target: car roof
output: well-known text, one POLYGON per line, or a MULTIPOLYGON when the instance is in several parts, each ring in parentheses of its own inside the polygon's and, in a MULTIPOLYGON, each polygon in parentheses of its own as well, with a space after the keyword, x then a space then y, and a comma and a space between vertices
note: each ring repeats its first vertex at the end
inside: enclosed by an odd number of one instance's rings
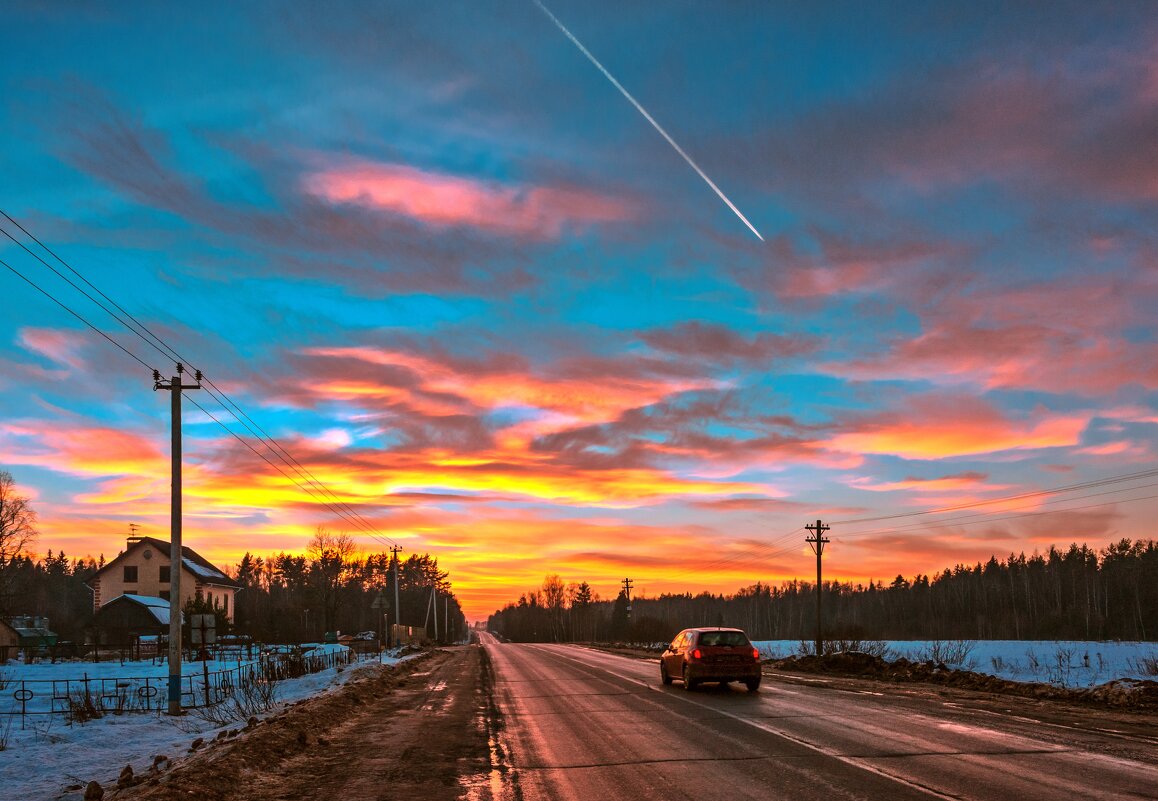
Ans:
POLYGON ((695 627, 693 628, 685 629, 685 631, 692 632, 706 632, 729 631, 744 633, 742 629, 730 627, 695 627))

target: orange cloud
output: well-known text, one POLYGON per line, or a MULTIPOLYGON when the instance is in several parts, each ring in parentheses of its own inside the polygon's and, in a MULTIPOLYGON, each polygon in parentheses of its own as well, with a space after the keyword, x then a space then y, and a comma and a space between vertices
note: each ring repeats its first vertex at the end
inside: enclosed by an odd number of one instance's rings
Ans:
POLYGON ((154 439, 126 431, 100 426, 65 427, 58 421, 50 424, 36 421, 12 422, 0 429, 0 446, 8 463, 34 465, 76 475, 89 476, 131 475, 155 475, 168 473, 168 459, 154 439))
POLYGON ((565 370, 559 375, 537 375, 526 364, 467 366, 409 353, 356 346, 307 349, 305 355, 324 359, 351 360, 384 367, 400 367, 412 372, 415 377, 413 386, 392 386, 369 380, 324 381, 310 387, 313 392, 327 398, 337 397, 354 400, 371 397, 393 401, 404 401, 423 413, 438 415, 460 413, 475 408, 490 410, 507 407, 524 407, 552 413, 521 425, 527 437, 578 424, 610 422, 627 410, 650 405, 676 393, 719 386, 719 381, 702 378, 619 374, 608 364, 602 375, 569 376, 565 370), (593 382, 598 382, 598 391, 593 391, 593 382))
POLYGON ((557 238, 567 226, 582 228, 595 224, 631 220, 635 215, 633 208, 624 201, 577 188, 532 186, 516 187, 416 169, 405 165, 364 161, 352 161, 314 172, 305 179, 304 186, 307 192, 332 204, 355 204, 410 218, 435 227, 467 226, 505 235, 544 239, 557 238))
MULTIPOLYGON (((937 492, 970 488, 974 488, 979 484, 983 484, 987 478, 986 474, 974 472, 967 472, 954 475, 935 478, 908 477, 900 481, 888 482, 875 482, 869 478, 860 478, 852 481, 851 485, 858 489, 873 491, 881 491, 914 490, 920 492, 937 492)), ((1007 489, 1005 484, 988 487, 992 490, 1007 489)))
POLYGON ((937 395, 912 399, 904 412, 885 414, 863 420, 850 431, 833 437, 828 444, 832 449, 849 452, 893 455, 911 459, 938 459, 1003 451, 1072 446, 1077 444, 1090 419, 1089 415, 1036 415, 1040 419, 1030 422, 1008 420, 995 408, 979 399, 937 395))

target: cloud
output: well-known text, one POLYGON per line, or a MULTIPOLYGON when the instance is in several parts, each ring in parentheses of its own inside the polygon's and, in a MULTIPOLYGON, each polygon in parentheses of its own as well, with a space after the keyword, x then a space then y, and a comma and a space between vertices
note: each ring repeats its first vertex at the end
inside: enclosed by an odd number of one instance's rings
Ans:
POLYGON ((1027 419, 1011 420, 983 399, 966 396, 935 394, 913 397, 906 401, 901 409, 869 415, 848 424, 844 431, 833 436, 826 444, 832 449, 854 453, 893 455, 909 459, 942 459, 970 455, 1071 446, 1077 445, 1091 418, 1088 414, 1051 414, 1038 410, 1027 419))
POLYGON ((885 186, 923 195, 992 183, 1043 202, 1076 196, 1103 201, 1127 203, 1158 200, 1158 143, 1152 133, 1158 125, 1158 106, 1152 101, 1155 33, 1151 24, 1110 40, 1084 41, 1079 47, 1042 37, 1037 42, 983 52, 961 62, 929 71, 918 70, 847 101, 820 107, 791 125, 776 127, 751 140, 730 142, 720 148, 740 165, 763 162, 775 190, 791 191, 848 209, 873 204, 885 186))
POLYGON ((154 438, 116 428, 69 421, 14 420, 7 422, 0 430, 0 447, 4 461, 13 464, 34 465, 78 476, 103 477, 122 475, 168 475, 168 459, 154 438))
POLYGON ((302 182, 305 191, 333 205, 355 205, 416 220, 434 228, 467 226, 502 235, 555 240, 567 229, 581 229, 595 224, 628 221, 637 216, 628 203, 576 187, 512 186, 418 169, 409 165, 347 160, 342 164, 307 173, 302 182))
MULTIPOLYGON (((432 237, 428 226, 413 216, 384 214, 355 203, 335 204, 301 191, 303 176, 312 172, 319 157, 315 151, 210 138, 196 143, 205 158, 228 161, 230 174, 262 187, 266 195, 259 200, 246 193, 223 193, 186 168, 166 133, 149 127, 120 109, 104 93, 84 85, 74 88, 61 124, 51 131, 63 159, 146 210, 173 215, 187 224, 196 237, 168 234, 170 252, 184 248, 203 254, 207 232, 215 253, 227 245, 241 245, 245 257, 231 263, 231 270, 317 280, 319 276, 377 295, 393 292, 463 293, 490 296, 526 286, 534 279, 525 267, 526 254, 506 240, 501 246, 489 230, 460 225, 447 235, 432 237)), ((546 230, 572 215, 588 223, 627 209, 622 202, 598 198, 576 188, 539 188, 526 198, 515 192, 505 198, 505 210, 519 212, 519 223, 524 229, 537 219, 546 230)), ((155 231, 162 223, 154 214, 136 213, 132 231, 118 231, 118 246, 137 239, 145 246, 157 246, 155 231)))
POLYGON ((823 365, 824 372, 860 380, 910 380, 945 385, 973 385, 984 391, 1002 389, 1035 390, 1091 396, 1109 396, 1127 387, 1158 388, 1158 375, 1148 367, 1158 358, 1158 344, 1136 333, 1150 326, 1150 308, 1158 299, 1158 282, 1152 274, 1144 271, 1095 281, 1085 278, 1012 286, 991 285, 948 294, 920 308, 921 330, 916 334, 893 337, 880 353, 823 365))
MULTIPOLYGON (((858 489, 881 492, 903 490, 913 490, 921 492, 936 492, 974 488, 988 480, 988 474, 975 471, 967 471, 960 473, 932 478, 910 476, 898 481, 887 481, 883 482, 867 477, 852 480, 851 485, 858 489)), ((1008 485, 998 485, 987 488, 993 490, 1006 489, 1008 485)))
POLYGON ((642 332, 639 336, 644 343, 659 351, 687 358, 709 360, 725 364, 733 362, 768 365, 772 360, 810 354, 818 348, 818 341, 812 336, 792 336, 761 332, 748 337, 724 326, 693 321, 687 321, 666 329, 658 329, 642 332))
POLYGON ((80 332, 62 329, 35 328, 28 327, 20 329, 18 337, 20 345, 31 352, 43 356, 53 362, 75 370, 83 368, 86 364, 78 352, 92 340, 80 332))
POLYGON ((889 292, 920 300, 926 300, 948 292, 963 281, 945 268, 966 255, 965 248, 952 243, 929 241, 913 231, 898 231, 886 240, 860 239, 823 230, 811 230, 808 237, 816 252, 806 252, 787 236, 776 237, 761 264, 755 268, 744 268, 739 271, 740 282, 756 293, 771 292, 784 301, 818 299, 855 293, 889 292))

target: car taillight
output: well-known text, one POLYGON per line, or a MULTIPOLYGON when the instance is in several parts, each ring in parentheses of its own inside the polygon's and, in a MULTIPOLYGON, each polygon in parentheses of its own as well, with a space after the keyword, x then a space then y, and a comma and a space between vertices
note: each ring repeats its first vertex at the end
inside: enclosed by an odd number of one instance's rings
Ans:
POLYGON ((698 660, 702 658, 702 653, 700 649, 696 648, 691 654, 692 658, 698 660))
POLYGON ((758 649, 754 647, 752 650, 752 656, 756 661, 760 661, 760 653, 758 649))

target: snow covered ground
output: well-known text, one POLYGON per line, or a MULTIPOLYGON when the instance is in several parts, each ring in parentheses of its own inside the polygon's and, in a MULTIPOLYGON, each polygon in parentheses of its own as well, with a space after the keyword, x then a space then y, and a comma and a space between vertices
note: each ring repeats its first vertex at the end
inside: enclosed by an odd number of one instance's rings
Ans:
MULTIPOLYGON (((111 714, 80 724, 71 724, 60 714, 27 716, 0 714, 0 789, 0 796, 28 801, 82 797, 84 785, 94 779, 106 784, 114 781, 127 763, 138 774, 149 768, 158 754, 174 759, 186 754, 195 738, 212 739, 219 731, 244 725, 244 721, 219 725, 194 709, 178 719, 157 713, 111 714), (78 785, 82 789, 69 792, 65 788, 78 785)), ((0 713, 19 707, 11 695, 20 680, 36 681, 48 679, 76 679, 86 672, 90 679, 130 677, 154 677, 163 683, 168 673, 166 664, 136 663, 68 663, 23 665, 14 661, 0 667, 0 674, 8 684, 0 694, 0 713)), ((275 713, 286 704, 338 687, 369 665, 394 664, 402 660, 385 656, 277 683, 275 713)), ((200 675, 203 668, 200 662, 184 664, 184 674, 200 675)), ((237 667, 237 661, 209 664, 210 670, 237 667)), ((339 645, 318 645, 318 653, 345 649, 339 645)))
MULTIPOLYGON (((1020 682, 1045 682, 1068 688, 1092 687, 1118 678, 1158 679, 1150 670, 1158 670, 1158 643, 1101 641, 929 640, 925 641, 880 641, 888 650, 885 658, 904 657, 914 661, 934 659, 954 668, 970 670, 1020 682)), ((780 658, 801 653, 801 643, 798 639, 754 642, 766 658, 780 658)), ((862 645, 862 650, 876 652, 874 643, 862 645)))

